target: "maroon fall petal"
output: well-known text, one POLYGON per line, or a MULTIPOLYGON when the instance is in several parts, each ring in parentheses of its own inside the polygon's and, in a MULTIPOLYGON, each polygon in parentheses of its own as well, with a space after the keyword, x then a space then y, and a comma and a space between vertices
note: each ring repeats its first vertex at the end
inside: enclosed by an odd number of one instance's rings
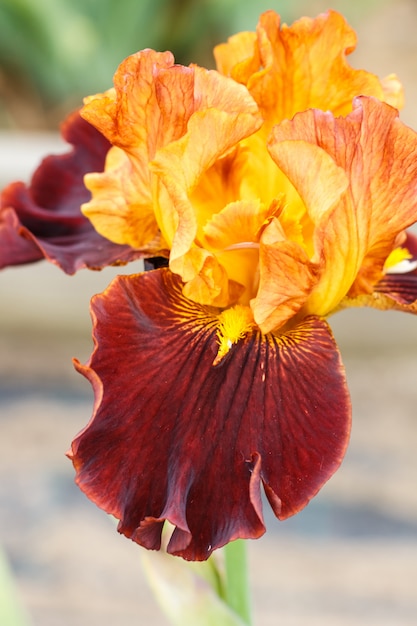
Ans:
POLYGON ((33 262, 40 260, 44 257, 39 247, 31 237, 29 238, 24 237, 22 231, 22 225, 15 210, 16 209, 0 206, 0 269, 13 265, 19 265, 33 262))
POLYGON ((403 244, 403 248, 404 246, 409 252, 414 260, 416 260, 417 258, 417 236, 415 232, 407 231, 406 234, 406 238, 403 244))
POLYGON ((29 187, 20 182, 10 184, 4 189, 0 198, 0 268, 32 262, 45 258, 61 267, 66 273, 71 274, 84 267, 99 269, 108 265, 124 263, 144 255, 128 246, 117 245, 100 236, 80 210, 80 205, 90 199, 90 193, 84 186, 83 177, 88 172, 102 171, 110 144, 97 130, 80 117, 78 110, 67 118, 62 127, 62 137, 74 147, 69 154, 48 156, 42 162, 34 174, 29 187))
POLYGON ((349 438, 351 406, 339 353, 326 321, 312 316, 281 336, 253 331, 240 341, 216 367, 212 365, 217 352, 218 318, 213 310, 194 304, 182 295, 182 282, 166 268, 137 275, 117 277, 105 292, 92 300, 95 349, 87 366, 76 363, 77 369, 90 380, 95 392, 95 410, 89 425, 75 438, 69 455, 76 469, 78 485, 92 501, 120 520, 119 531, 147 548, 160 549, 162 524, 168 519, 175 527, 167 551, 191 560, 205 560, 213 550, 236 538, 257 538, 265 532, 261 499, 261 485, 277 517, 284 520, 304 507, 340 465, 349 438))
POLYGON ((417 312, 417 307, 413 306, 417 300, 417 271, 406 274, 387 274, 375 287, 375 291, 379 293, 384 294, 392 299, 397 304, 399 309, 412 312, 417 312))
MULTIPOLYGON (((387 273, 384 277, 375 287, 375 291, 389 297, 395 303, 394 307, 406 312, 417 313, 417 269, 404 273, 387 273)), ((404 246, 409 251, 412 256, 411 262, 415 263, 417 260, 417 236, 408 232, 404 246)))

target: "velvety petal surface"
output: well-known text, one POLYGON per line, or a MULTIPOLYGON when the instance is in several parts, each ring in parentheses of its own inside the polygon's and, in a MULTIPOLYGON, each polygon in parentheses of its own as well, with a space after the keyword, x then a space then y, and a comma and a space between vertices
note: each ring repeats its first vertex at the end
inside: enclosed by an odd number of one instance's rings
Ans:
POLYGON ((401 102, 402 96, 401 85, 391 76, 382 83, 372 73, 351 68, 345 57, 355 50, 357 36, 341 15, 334 11, 329 11, 314 18, 304 17, 289 26, 280 23, 280 17, 272 10, 261 15, 256 33, 240 33, 230 38, 228 42, 215 47, 215 57, 219 71, 246 85, 258 104, 269 125, 285 119, 291 119, 295 113, 310 108, 318 108, 345 115, 351 110, 353 98, 358 95, 371 95, 398 107, 401 102))
POLYGON ((191 560, 205 560, 214 549, 236 538, 258 538, 264 531, 261 497, 262 484, 275 514, 282 520, 302 509, 339 466, 346 448, 350 427, 350 402, 338 350, 326 321, 312 316, 284 335, 265 335, 251 329, 238 339, 215 367, 213 363, 219 348, 218 330, 228 326, 220 323, 221 312, 192 303, 183 296, 181 280, 166 268, 134 276, 117 278, 104 293, 92 300, 95 349, 87 366, 77 364, 77 369, 89 379, 95 391, 95 410, 89 425, 74 440, 70 454, 77 472, 77 483, 92 501, 120 520, 119 531, 149 549, 159 549, 163 520, 169 520, 175 527, 167 551, 191 560))
POLYGON ((109 148, 107 140, 75 112, 67 118, 62 127, 63 138, 73 145, 73 151, 67 154, 46 157, 36 171, 29 186, 19 182, 10 184, 1 194, 0 215, 0 267, 31 262, 44 258, 56 264, 70 275, 82 267, 99 268, 113 264, 124 263, 142 254, 126 246, 118 246, 100 236, 80 210, 80 205, 88 199, 90 195, 83 182, 84 173, 103 169, 105 156, 109 148))
POLYGON ((374 285, 383 277, 385 261, 395 246, 399 234, 417 220, 417 134, 398 120, 398 111, 372 98, 361 97, 355 100, 353 112, 346 117, 334 118, 332 113, 312 110, 297 114, 292 121, 285 121, 274 129, 270 143, 270 153, 298 191, 315 226, 314 242, 316 259, 321 261, 323 268, 320 280, 310 296, 305 309, 306 313, 325 315, 335 308, 347 293, 352 297, 372 292, 374 285), (309 177, 304 176, 300 163, 309 162, 312 150, 316 152, 317 161, 332 162, 335 172, 342 170, 348 184, 345 193, 342 186, 326 185, 325 178, 318 177, 316 185, 309 184, 309 177), (326 203, 320 200, 321 195, 328 196, 326 203), (323 206, 331 208, 323 212, 323 206))

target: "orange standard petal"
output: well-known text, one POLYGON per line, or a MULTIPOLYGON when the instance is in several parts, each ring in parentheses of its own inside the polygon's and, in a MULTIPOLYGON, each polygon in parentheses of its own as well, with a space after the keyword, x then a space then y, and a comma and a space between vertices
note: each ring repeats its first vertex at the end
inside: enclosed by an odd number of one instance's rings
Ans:
MULTIPOLYGON (((109 153, 104 174, 89 174, 84 181, 93 194, 92 200, 84 205, 83 210, 100 233, 114 241, 142 248, 161 233, 162 241, 172 247, 179 246, 180 251, 195 239, 196 219, 183 203, 165 202, 167 192, 154 177, 160 162, 168 161, 168 168, 175 178, 177 174, 187 188, 192 187, 202 165, 210 164, 244 137, 254 132, 261 124, 256 105, 246 89, 218 73, 200 68, 175 65, 171 54, 145 50, 125 59, 116 72, 113 91, 88 98, 82 112, 83 117, 100 130, 114 146, 109 153), (185 162, 177 173, 173 169, 180 154, 185 162)), ((171 181, 164 179, 164 184, 170 187, 171 181)))
POLYGON ((355 48, 356 36, 343 17, 332 10, 315 18, 303 18, 291 26, 281 25, 278 15, 271 11, 262 15, 256 33, 241 33, 216 49, 219 72, 175 65, 171 54, 146 50, 127 59, 116 73, 114 90, 87 100, 82 114, 112 142, 104 174, 90 174, 85 179, 94 196, 83 208, 99 232, 114 241, 142 249, 169 251, 169 268, 183 279, 185 296, 200 304, 226 308, 237 304, 251 307, 254 321, 264 333, 284 327, 310 313, 325 315, 337 308, 344 297, 370 292, 383 275, 386 259, 397 244, 399 235, 415 218, 410 202, 414 192, 414 134, 397 121, 395 110, 378 101, 385 99, 400 105, 402 87, 393 75, 381 82, 375 75, 351 68, 345 57, 355 48), (352 98, 358 93, 376 96, 379 100, 363 97, 352 112, 352 98), (389 217, 390 207, 399 202, 401 208, 389 217), (405 162, 408 170, 400 183, 399 176, 405 162))
POLYGON ((355 100, 354 111, 345 118, 334 118, 332 114, 314 110, 301 113, 291 121, 285 121, 274 129, 270 142, 270 151, 275 161, 286 174, 299 192, 314 226, 313 240, 316 260, 321 264, 321 275, 302 312, 326 315, 338 306, 347 294, 351 297, 371 293, 375 284, 382 278, 387 258, 397 245, 399 235, 417 220, 417 134, 399 121, 397 111, 389 106, 374 99, 362 97, 355 100), (325 164, 335 171, 332 185, 325 166, 317 170, 315 186, 302 165, 309 166, 312 151, 317 154, 317 161, 325 164), (328 210, 324 210, 320 190, 328 199, 328 210), (339 187, 337 172, 342 172, 339 187), (348 184, 344 190, 343 178, 348 184))
MULTIPOLYGON (((343 17, 332 11, 313 19, 304 18, 290 27, 284 25, 280 28, 279 18, 272 10, 262 16, 256 33, 240 33, 215 51, 219 71, 247 87, 263 115, 262 127, 240 139, 224 125, 226 136, 231 139, 226 151, 223 142, 217 156, 212 152, 213 142, 223 138, 217 122, 214 128, 204 116, 194 118, 195 125, 189 124, 187 135, 159 151, 152 165, 161 183, 158 195, 158 222, 168 224, 161 232, 172 231, 167 240, 171 248, 170 267, 188 283, 185 293, 197 302, 225 306, 233 304, 232 295, 245 304, 252 300, 257 322, 266 333, 275 319, 284 322, 295 306, 301 307, 318 278, 318 269, 311 266, 321 261, 313 241, 315 224, 293 182, 277 165, 267 150, 267 135, 273 124, 306 108, 330 109, 336 114, 348 114, 352 109, 352 98, 360 92, 399 103, 400 85, 393 75, 382 83, 375 75, 349 67, 345 56, 355 48, 356 36, 343 17), (270 210, 270 206, 280 206, 279 223, 291 245, 286 247, 282 267, 287 265, 289 249, 293 250, 301 291, 285 314, 273 312, 270 268, 274 268, 264 248, 260 256, 258 215, 270 210), (227 227, 233 234, 233 242, 226 243, 218 228, 220 219, 227 219, 227 227), (215 263, 222 283, 221 290, 201 287, 211 285, 215 263), (204 256, 195 247, 209 251, 212 256, 210 263, 195 264, 195 258, 204 256), (242 222, 242 216, 252 211, 253 225, 248 229, 250 221, 242 222), (269 275, 263 274, 261 293, 256 294, 263 268, 269 275), (175 208, 176 219, 172 219, 172 204, 175 208), (224 277, 229 277, 229 289, 224 277), (240 294, 235 284, 242 286, 240 294)), ((330 212, 348 187, 348 179, 344 170, 322 150, 303 147, 303 158, 299 160, 301 174, 305 177, 321 213, 330 212), (323 184, 316 185, 318 170, 323 184)), ((284 245, 278 244, 268 252, 275 258, 284 245)))
POLYGON ((271 10, 261 15, 256 33, 240 33, 230 38, 228 42, 216 47, 214 53, 219 71, 246 85, 258 104, 269 127, 285 118, 290 119, 295 113, 310 108, 318 108, 345 115, 351 110, 353 98, 358 95, 367 95, 376 97, 398 107, 402 105, 402 86, 393 74, 381 82, 375 75, 363 70, 356 70, 347 63, 346 56, 353 52, 356 46, 356 34, 341 15, 331 10, 314 18, 304 17, 289 26, 280 23, 280 16, 271 10))
POLYGON ((92 222, 96 230, 105 237, 120 244, 125 243, 135 247, 142 247, 154 239, 159 231, 154 215, 151 180, 148 164, 164 134, 165 129, 160 131, 161 114, 157 102, 156 79, 158 73, 174 64, 172 53, 158 53, 151 50, 144 50, 126 59, 119 67, 114 78, 114 88, 105 93, 86 98, 81 115, 94 126, 116 147, 109 152, 104 173, 95 173, 85 176, 85 184, 92 194, 92 199, 83 206, 83 212, 92 222))

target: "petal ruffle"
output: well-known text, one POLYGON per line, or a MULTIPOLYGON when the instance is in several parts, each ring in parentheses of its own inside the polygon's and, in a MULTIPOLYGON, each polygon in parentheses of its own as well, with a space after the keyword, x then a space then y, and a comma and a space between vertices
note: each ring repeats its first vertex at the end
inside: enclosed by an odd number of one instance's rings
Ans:
POLYGON ((269 126, 284 119, 291 119, 295 113, 310 108, 318 108, 331 111, 337 115, 344 115, 351 111, 353 98, 359 94, 373 96, 397 105, 401 102, 401 86, 394 76, 389 77, 383 85, 373 74, 350 67, 345 57, 355 50, 357 36, 341 15, 334 11, 329 11, 314 18, 304 17, 289 26, 280 23, 280 17, 272 10, 261 15, 256 33, 240 33, 230 38, 228 43, 215 47, 215 57, 219 71, 246 85, 258 104, 269 126))
POLYGON ((157 236, 158 228, 154 213, 151 176, 149 165, 158 147, 182 129, 190 109, 191 94, 189 80, 189 72, 184 72, 182 98, 176 110, 177 116, 174 120, 173 107, 167 102, 159 107, 158 95, 161 91, 162 100, 169 100, 172 95, 157 84, 159 76, 167 69, 173 67, 174 59, 170 52, 161 53, 147 49, 128 57, 121 63, 114 76, 114 89, 86 98, 81 115, 103 134, 118 151, 111 150, 106 165, 105 172, 87 176, 85 181, 92 194, 92 199, 84 205, 83 211, 102 235, 120 244, 124 243, 136 247, 142 247, 157 236))
POLYGON ((76 366, 92 383, 96 397, 93 419, 74 441, 69 455, 77 471, 77 483, 90 499, 120 520, 119 531, 149 549, 159 549, 163 522, 168 519, 175 527, 167 551, 191 560, 205 560, 213 550, 234 539, 259 537, 264 531, 261 498, 261 485, 276 515, 283 520, 305 506, 338 467, 345 452, 350 428, 350 403, 339 353, 326 322, 312 316, 284 335, 264 335, 252 329, 236 343, 218 365, 212 366, 218 349, 219 318, 214 309, 199 306, 183 297, 181 281, 167 269, 116 279, 103 295, 94 297, 92 306, 96 347, 87 366, 76 366))
POLYGON ((62 127, 62 134, 65 140, 73 145, 73 150, 68 154, 47 157, 37 169, 29 186, 14 182, 4 189, 1 196, 0 221, 0 267, 32 262, 45 258, 63 269, 66 273, 71 274, 84 267, 96 269, 113 264, 125 263, 143 254, 126 246, 118 246, 101 237, 80 211, 80 205, 88 199, 90 194, 84 185, 83 178, 86 172, 103 169, 105 156, 109 148, 107 140, 75 112, 67 118, 62 127))
MULTIPOLYGON (((332 113, 312 110, 296 115, 292 121, 285 121, 273 130, 270 146, 272 156, 298 190, 315 225, 315 252, 318 259, 322 258, 324 267, 320 281, 312 293, 305 309, 306 313, 325 315, 335 308, 347 293, 352 297, 372 292, 374 285, 382 278, 385 261, 395 246, 399 234, 417 220, 416 196, 417 192, 417 134, 398 120, 398 111, 372 98, 361 97, 355 99, 353 112, 345 118, 334 118, 332 113), (334 167, 343 170, 349 185, 345 193, 340 187, 339 199, 336 192, 329 205, 333 210, 323 213, 317 186, 307 185, 300 166, 300 156, 313 150, 334 162, 334 167)), ((327 188, 324 180, 319 180, 318 184, 325 195, 327 188)))
POLYGON ((175 65, 171 54, 145 50, 126 59, 115 74, 115 88, 107 93, 89 98, 81 114, 108 138, 112 145, 122 149, 127 154, 122 164, 118 158, 117 168, 111 162, 103 174, 86 177, 86 183, 93 193, 93 199, 82 209, 92 220, 98 231, 115 241, 140 247, 153 238, 160 229, 169 246, 173 248, 172 257, 177 255, 176 249, 186 247, 195 238, 196 220, 191 210, 184 207, 178 195, 174 193, 174 208, 166 193, 160 198, 153 175, 161 169, 171 173, 162 180, 170 193, 171 188, 178 189, 177 177, 187 189, 195 184, 197 177, 219 157, 245 136, 255 131, 261 123, 256 105, 246 89, 216 72, 194 66, 190 67, 175 65))

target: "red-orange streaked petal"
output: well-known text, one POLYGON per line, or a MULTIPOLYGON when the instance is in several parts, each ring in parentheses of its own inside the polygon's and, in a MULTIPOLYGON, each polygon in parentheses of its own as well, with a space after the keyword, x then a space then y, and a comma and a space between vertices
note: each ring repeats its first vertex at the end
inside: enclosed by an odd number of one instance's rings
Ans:
POLYGON ((181 280, 166 269, 128 277, 118 277, 103 294, 92 299, 95 349, 88 364, 76 368, 90 380, 95 392, 95 412, 89 424, 74 440, 70 454, 77 472, 77 483, 90 499, 120 520, 119 531, 149 549, 159 549, 162 526, 167 519, 175 526, 167 551, 191 560, 204 560, 215 549, 236 538, 258 538, 264 531, 261 497, 262 484, 275 514, 283 520, 303 508, 339 466, 346 448, 350 426, 350 402, 338 351, 326 321, 311 316, 285 335, 265 335, 251 329, 216 366, 212 366, 218 350, 219 317, 215 309, 199 306, 183 297, 181 280))
POLYGON ((366 305, 384 309, 392 309, 417 314, 417 272, 415 271, 409 274, 394 274, 386 275, 380 282, 376 284, 372 295, 366 305), (374 302, 379 300, 377 307, 374 302))
POLYGON ((272 10, 261 15, 257 29, 257 41, 251 33, 241 33, 234 36, 227 43, 216 47, 215 56, 219 70, 245 84, 257 102, 269 124, 276 123, 286 118, 291 119, 295 113, 310 108, 318 108, 345 115, 351 110, 353 98, 358 95, 368 95, 383 99, 387 97, 391 103, 400 104, 399 83, 392 77, 386 80, 386 96, 383 86, 377 77, 363 70, 356 70, 347 63, 346 58, 356 47, 356 35, 341 15, 334 11, 329 11, 314 18, 304 17, 289 26, 280 23, 280 17, 272 10))
MULTIPOLYGON (((158 126, 162 117, 157 98, 155 79, 161 70, 174 66, 174 56, 169 52, 160 53, 149 49, 145 49, 126 58, 119 66, 114 76, 114 88, 104 93, 88 97, 81 112, 83 117, 99 130, 108 139, 110 143, 131 152, 139 146, 144 148, 148 157, 154 154, 160 141, 161 137, 158 126)), ((183 107, 185 107, 187 92, 185 92, 182 99, 183 107)), ((145 172, 141 172, 144 177, 144 187, 147 188, 145 172)), ((174 127, 167 132, 179 132, 174 127)))
POLYGON ((81 204, 89 199, 90 195, 83 182, 86 172, 102 170, 109 143, 97 130, 81 118, 78 111, 68 116, 61 128, 62 137, 74 147, 68 154, 52 155, 45 158, 35 172, 29 185, 20 182, 12 183, 2 191, 0 202, 0 267, 32 262, 44 258, 57 265, 69 275, 84 267, 99 269, 108 265, 124 263, 142 256, 142 252, 126 246, 117 245, 100 236, 80 210, 81 204))
POLYGON ((285 121, 273 130, 270 146, 271 152, 278 165, 282 168, 299 192, 316 224, 315 244, 317 257, 323 257, 324 267, 322 275, 307 304, 306 312, 324 315, 333 309, 348 292, 353 297, 362 293, 370 293, 374 285, 382 278, 385 261, 395 245, 399 233, 417 220, 416 196, 417 192, 417 134, 398 120, 398 111, 372 98, 361 97, 355 100, 354 111, 345 118, 334 118, 331 113, 313 110, 298 114, 292 121, 285 121), (302 142, 323 150, 346 175, 349 185, 334 209, 320 218, 321 206, 310 199, 320 195, 304 183, 298 160, 302 142))

